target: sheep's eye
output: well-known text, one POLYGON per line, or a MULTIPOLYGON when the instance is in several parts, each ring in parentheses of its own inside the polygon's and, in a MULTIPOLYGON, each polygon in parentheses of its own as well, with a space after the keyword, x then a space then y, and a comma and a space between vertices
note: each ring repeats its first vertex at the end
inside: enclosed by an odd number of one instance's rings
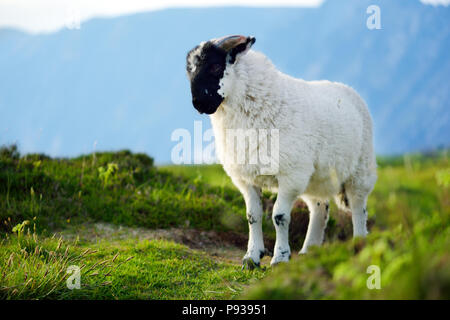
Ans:
POLYGON ((219 64, 214 64, 209 67, 209 69, 210 73, 215 74, 221 73, 220 72, 222 68, 219 64))

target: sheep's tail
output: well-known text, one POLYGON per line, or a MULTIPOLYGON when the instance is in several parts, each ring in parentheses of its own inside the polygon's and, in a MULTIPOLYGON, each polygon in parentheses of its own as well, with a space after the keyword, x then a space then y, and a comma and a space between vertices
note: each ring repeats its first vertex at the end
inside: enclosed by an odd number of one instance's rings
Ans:
POLYGON ((340 192, 334 197, 337 207, 341 210, 349 212, 351 211, 348 197, 345 189, 345 185, 343 183, 340 192))

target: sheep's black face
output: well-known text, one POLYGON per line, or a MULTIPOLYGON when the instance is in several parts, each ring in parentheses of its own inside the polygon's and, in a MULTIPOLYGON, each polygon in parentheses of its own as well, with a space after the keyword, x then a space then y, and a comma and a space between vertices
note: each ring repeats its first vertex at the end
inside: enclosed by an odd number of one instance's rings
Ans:
POLYGON ((200 113, 213 114, 221 104, 224 99, 218 92, 220 88, 220 80, 222 79, 226 65, 226 60, 227 52, 211 43, 212 42, 208 42, 201 47, 197 47, 190 51, 187 58, 187 69, 191 84, 192 102, 194 106, 200 113), (199 50, 202 52, 195 52, 199 50))
POLYGON ((233 35, 205 42, 196 47, 189 52, 187 56, 187 72, 190 80, 192 97, 192 102, 195 108, 201 113, 214 114, 224 99, 224 92, 220 91, 221 87, 220 83, 224 75, 227 65, 234 64, 238 56, 248 51, 255 41, 255 37, 249 37, 237 35, 233 35))

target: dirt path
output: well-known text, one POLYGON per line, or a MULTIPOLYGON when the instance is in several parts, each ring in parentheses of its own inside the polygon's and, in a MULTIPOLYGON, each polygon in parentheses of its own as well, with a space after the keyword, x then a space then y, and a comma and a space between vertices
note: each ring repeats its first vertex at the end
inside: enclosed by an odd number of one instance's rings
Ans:
POLYGON ((201 231, 194 229, 173 228, 169 229, 151 229, 119 226, 107 223, 88 223, 68 229, 56 233, 66 239, 71 240, 78 238, 83 241, 94 242, 105 240, 109 241, 130 239, 143 240, 163 239, 183 244, 194 250, 199 250, 204 252, 216 260, 221 261, 234 263, 240 265, 247 245, 247 238, 241 234, 231 232, 201 231))

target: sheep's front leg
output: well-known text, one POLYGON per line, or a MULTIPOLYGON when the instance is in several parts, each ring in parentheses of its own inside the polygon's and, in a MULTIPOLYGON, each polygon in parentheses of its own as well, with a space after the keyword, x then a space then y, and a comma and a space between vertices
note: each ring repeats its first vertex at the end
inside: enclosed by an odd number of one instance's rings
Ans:
POLYGON ((272 266, 281 262, 286 262, 289 260, 291 253, 289 243, 289 230, 290 216, 293 204, 295 200, 297 195, 293 193, 288 192, 284 192, 280 189, 278 193, 277 199, 275 203, 272 216, 273 222, 275 226, 276 232, 276 240, 275 244, 273 257, 271 261, 272 266))
POLYGON ((243 268, 252 269, 256 267, 260 267, 260 261, 265 253, 263 238, 262 227, 263 208, 261 204, 260 191, 256 187, 247 185, 240 185, 239 187, 244 196, 247 210, 247 216, 249 227, 249 233, 248 248, 243 260, 243 268))

